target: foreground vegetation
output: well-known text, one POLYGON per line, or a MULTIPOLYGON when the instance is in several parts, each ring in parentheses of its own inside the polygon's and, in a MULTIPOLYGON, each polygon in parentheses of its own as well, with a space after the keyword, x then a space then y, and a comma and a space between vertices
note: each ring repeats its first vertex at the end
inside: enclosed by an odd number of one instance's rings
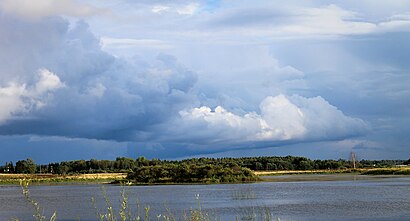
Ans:
MULTIPOLYGON (((197 205, 193 208, 188 209, 186 213, 181 216, 174 214, 167 208, 162 214, 150 214, 151 209, 150 206, 141 206, 138 199, 136 199, 137 203, 136 208, 131 208, 129 203, 131 199, 124 185, 120 193, 120 199, 118 209, 114 206, 103 187, 102 188, 103 197, 105 202, 105 208, 97 208, 96 198, 91 198, 91 202, 94 207, 97 219, 100 221, 147 221, 151 220, 164 221, 175 221, 179 220, 186 221, 211 221, 213 220, 218 221, 222 220, 217 215, 210 213, 205 209, 201 205, 199 194, 196 195, 197 205)), ((57 221, 58 214, 55 210, 49 217, 44 213, 44 209, 31 195, 28 187, 31 180, 25 180, 20 180, 20 185, 22 188, 23 195, 26 199, 28 203, 32 205, 34 213, 33 216, 36 221, 57 221)), ((237 215, 235 220, 251 220, 249 221, 260 220, 271 221, 275 220, 279 221, 279 218, 273 219, 272 212, 267 209, 258 213, 254 211, 250 211, 246 214, 237 215)), ((21 221, 17 218, 13 218, 12 221, 21 221)), ((79 221, 81 216, 77 216, 79 221)))
POLYGON ((378 168, 367 170, 362 172, 362 175, 410 175, 410 167, 401 167, 399 168, 378 168))

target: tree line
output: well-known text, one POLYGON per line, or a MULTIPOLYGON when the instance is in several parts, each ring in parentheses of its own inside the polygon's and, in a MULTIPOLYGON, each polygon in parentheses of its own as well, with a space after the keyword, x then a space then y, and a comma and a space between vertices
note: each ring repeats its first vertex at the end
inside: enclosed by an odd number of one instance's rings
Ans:
MULTIPOLYGON (((0 172, 5 173, 27 173, 25 174, 38 173, 67 174, 84 173, 128 172, 138 171, 145 172, 150 170, 154 171, 158 168, 165 167, 170 174, 178 168, 180 169, 187 165, 190 170, 205 170, 205 169, 218 171, 224 168, 231 168, 234 172, 236 167, 241 168, 247 168, 253 170, 301 170, 324 169, 339 169, 352 168, 352 161, 342 159, 336 160, 312 160, 305 157, 289 156, 284 157, 276 156, 267 156, 265 157, 220 158, 194 158, 176 161, 174 160, 147 159, 144 157, 139 157, 135 159, 123 157, 119 157, 114 160, 95 160, 97 159, 66 161, 42 165, 38 165, 31 159, 20 160, 15 163, 11 162, 6 162, 4 166, 0 166, 0 172)), ((389 167, 397 165, 410 164, 410 159, 408 160, 361 160, 355 163, 357 168, 382 167, 389 167)), ((197 179, 201 179, 199 176, 197 179)))

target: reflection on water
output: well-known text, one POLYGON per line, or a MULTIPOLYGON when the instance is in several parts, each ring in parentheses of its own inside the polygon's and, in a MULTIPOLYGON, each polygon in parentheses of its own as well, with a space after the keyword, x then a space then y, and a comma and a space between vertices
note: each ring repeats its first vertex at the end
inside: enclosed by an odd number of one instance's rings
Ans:
MULTIPOLYGON (((223 220, 233 220, 237 218, 243 220, 257 220, 263 217, 278 217, 282 220, 410 220, 410 178, 402 177, 398 178, 375 179, 369 180, 289 182, 268 182, 248 184, 204 185, 137 186, 127 187, 129 192, 129 203, 136 214, 138 199, 140 207, 150 206, 152 215, 163 214, 168 211, 180 218, 191 209, 198 207, 197 193, 199 197, 199 203, 211 216, 223 220)), ((30 186, 32 197, 38 200, 45 208, 45 214, 51 215, 56 209, 59 221, 77 220, 78 216, 84 221, 91 221, 98 220, 90 198, 95 197, 97 206, 101 208, 105 206, 100 185, 72 185, 68 186, 30 186)), ((0 186, 0 220, 7 220, 15 216, 23 220, 32 220, 32 208, 25 200, 21 193, 21 188, 17 186, 0 186)), ((118 212, 122 186, 105 185, 108 196, 118 212)))

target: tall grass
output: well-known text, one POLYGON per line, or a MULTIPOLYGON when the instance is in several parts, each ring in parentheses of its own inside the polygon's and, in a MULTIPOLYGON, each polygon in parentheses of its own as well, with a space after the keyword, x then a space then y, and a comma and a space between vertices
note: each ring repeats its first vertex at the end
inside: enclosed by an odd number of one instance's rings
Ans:
MULTIPOLYGON (((45 221, 47 220, 52 221, 56 221, 57 217, 57 214, 55 210, 54 212, 48 220, 44 214, 44 210, 40 205, 35 199, 31 197, 30 192, 28 188, 30 181, 31 180, 27 180, 23 179, 24 180, 20 180, 20 187, 21 185, 23 195, 28 202, 28 203, 32 205, 34 209, 34 213, 33 216, 35 220, 40 221, 45 221)), ((14 221, 19 221, 19 219, 15 218, 14 221)))

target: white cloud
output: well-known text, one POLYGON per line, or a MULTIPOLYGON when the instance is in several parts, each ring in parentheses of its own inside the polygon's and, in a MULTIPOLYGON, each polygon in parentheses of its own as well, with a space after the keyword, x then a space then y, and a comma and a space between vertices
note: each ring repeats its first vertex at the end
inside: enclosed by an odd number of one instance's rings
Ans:
POLYGON ((158 13, 159 14, 163 12, 169 11, 170 7, 162 5, 157 5, 153 7, 151 11, 155 13, 158 13))
POLYGON ((213 143, 230 143, 253 142, 261 141, 266 142, 289 141, 310 141, 318 139, 340 139, 344 137, 362 133, 368 128, 362 120, 346 116, 339 110, 320 97, 310 98, 295 96, 289 98, 281 94, 274 97, 268 96, 260 103, 260 114, 252 112, 243 115, 243 116, 232 113, 219 106, 212 110, 206 106, 189 110, 180 111, 181 120, 186 128, 182 134, 201 139, 196 142, 213 143))
POLYGON ((46 69, 40 69, 38 72, 38 80, 34 86, 29 86, 25 84, 9 83, 9 85, 5 87, 0 87, 0 106, 2 107, 0 110, 0 124, 1 124, 14 117, 28 112, 33 109, 37 109, 41 108, 45 106, 49 98, 49 93, 58 89, 65 86, 60 80, 58 76, 46 69))
POLYGON ((186 123, 187 129, 187 133, 191 136, 195 137, 196 129, 198 124, 201 125, 203 131, 198 133, 205 133, 211 135, 207 138, 211 142, 217 142, 230 140, 234 141, 237 136, 241 137, 241 140, 250 140, 255 139, 255 132, 261 129, 263 123, 260 118, 256 113, 249 113, 243 116, 239 116, 232 113, 219 106, 213 111, 208 107, 204 106, 199 108, 195 108, 187 111, 180 111, 180 115, 183 123, 186 123))
POLYGON ((35 90, 36 94, 42 94, 46 92, 55 90, 56 89, 61 88, 65 86, 57 75, 46 69, 40 69, 38 72, 39 80, 36 84, 35 86, 35 90))
POLYGON ((279 95, 275 97, 270 96, 264 99, 260 105, 261 112, 261 116, 263 120, 262 131, 259 136, 264 140, 288 140, 298 138, 302 136, 306 133, 306 128, 304 122, 305 115, 298 106, 292 103, 283 95, 279 95))
POLYGON ((7 13, 16 15, 24 18, 31 19, 38 19, 49 16, 54 16, 63 15, 77 17, 85 17, 101 13, 104 13, 108 11, 86 4, 80 3, 74 0, 34 0, 36 1, 28 0, 2 0, 0 3, 0 10, 1 10, 7 13))
POLYGON ((199 5, 198 3, 192 3, 178 8, 177 7, 176 12, 181 15, 193 15, 196 11, 198 9, 199 5))
POLYGON ((151 8, 151 12, 155 13, 156 14, 162 14, 166 12, 175 13, 173 14, 182 15, 194 15, 195 13, 198 9, 200 5, 197 3, 185 3, 181 4, 177 4, 161 5, 155 5, 151 8))
POLYGON ((0 124, 4 123, 7 120, 15 113, 24 109, 24 104, 21 98, 21 96, 25 94, 25 85, 17 85, 11 82, 8 86, 0 88, 0 124))

